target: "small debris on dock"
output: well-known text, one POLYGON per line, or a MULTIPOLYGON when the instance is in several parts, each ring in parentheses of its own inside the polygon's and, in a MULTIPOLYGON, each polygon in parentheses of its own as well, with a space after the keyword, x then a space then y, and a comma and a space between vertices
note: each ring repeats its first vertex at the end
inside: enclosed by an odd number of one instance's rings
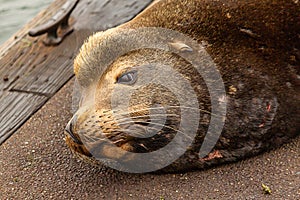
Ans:
POLYGON ((264 193, 267 194, 271 194, 272 192, 270 188, 266 185, 263 183, 262 184, 262 188, 264 193))

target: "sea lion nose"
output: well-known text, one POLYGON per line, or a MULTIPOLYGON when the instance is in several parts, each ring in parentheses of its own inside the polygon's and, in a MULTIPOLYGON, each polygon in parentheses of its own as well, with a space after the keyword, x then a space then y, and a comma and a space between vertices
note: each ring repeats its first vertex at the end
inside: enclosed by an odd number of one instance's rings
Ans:
POLYGON ((70 121, 68 123, 65 128, 65 130, 73 141, 78 144, 82 145, 83 143, 79 140, 78 136, 74 134, 74 124, 76 124, 77 117, 75 114, 70 121))

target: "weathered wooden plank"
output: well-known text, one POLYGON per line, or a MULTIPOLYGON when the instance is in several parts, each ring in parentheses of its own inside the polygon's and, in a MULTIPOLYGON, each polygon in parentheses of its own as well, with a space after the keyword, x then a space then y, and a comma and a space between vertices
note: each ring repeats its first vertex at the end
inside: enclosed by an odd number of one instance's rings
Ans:
POLYGON ((84 40, 94 32, 104 30, 118 25, 131 19, 153 1, 150 0, 139 1, 137 0, 81 0, 71 16, 71 24, 73 24, 75 29, 73 33, 66 38, 60 45, 54 47, 45 46, 42 41, 46 38, 46 35, 34 38, 27 35, 29 30, 48 21, 66 1, 56 0, 46 10, 42 12, 9 40, 0 47, 0 106, 0 144, 12 134, 38 109, 64 85, 69 80, 73 77, 73 69, 72 71, 73 60, 84 40))
POLYGON ((30 92, 42 94, 47 96, 51 96, 56 93, 58 89, 68 81, 73 75, 73 68, 72 70, 73 59, 82 43, 84 38, 86 38, 89 34, 89 32, 82 33, 78 31, 72 37, 68 37, 59 47, 50 47, 51 51, 41 51, 38 56, 34 55, 35 50, 31 52, 28 56, 28 61, 24 64, 25 70, 22 72, 23 76, 11 86, 11 91, 30 92), (79 33, 80 37, 76 37, 79 33), (77 41, 79 42, 72 42, 77 41))
POLYGON ((76 19, 75 31, 71 37, 67 37, 63 43, 59 47, 45 48, 40 40, 34 43, 29 43, 30 46, 22 51, 26 51, 26 62, 17 60, 17 65, 22 65, 26 70, 20 70, 16 73, 12 73, 21 78, 12 85, 12 91, 21 91, 42 93, 46 95, 50 95, 54 93, 73 75, 72 68, 72 61, 82 43, 86 37, 96 31, 103 30, 113 27, 130 19, 136 15, 145 5, 145 1, 143 5, 138 1, 126 0, 128 1, 109 0, 105 1, 94 1, 88 4, 83 1, 78 6, 82 9, 77 9, 74 14, 78 13, 79 15, 76 19), (80 15, 81 11, 85 11, 84 13, 80 15), (36 52, 40 52, 38 56, 36 52), (20 74, 26 74, 22 76, 22 78, 20 74))

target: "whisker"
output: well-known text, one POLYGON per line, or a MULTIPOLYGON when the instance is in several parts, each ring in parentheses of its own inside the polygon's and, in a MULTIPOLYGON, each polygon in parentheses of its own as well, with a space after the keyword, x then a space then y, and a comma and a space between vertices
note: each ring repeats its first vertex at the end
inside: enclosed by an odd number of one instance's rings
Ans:
POLYGON ((140 146, 146 150, 149 151, 149 150, 144 144, 140 143, 139 146, 140 146))
POLYGON ((147 108, 131 111, 126 111, 118 113, 118 111, 114 110, 116 112, 112 114, 115 116, 120 116, 127 115, 143 111, 156 110, 160 109, 164 109, 164 107, 159 107, 155 108, 147 108))
POLYGON ((120 122, 125 121, 129 119, 129 120, 132 119, 138 119, 146 117, 180 117, 179 115, 173 114, 155 114, 153 115, 145 115, 135 116, 127 118, 114 119, 116 120, 114 121, 120 122))
MULTIPOLYGON (((174 131, 177 132, 181 133, 190 139, 194 140, 193 139, 193 138, 189 136, 185 133, 182 131, 175 129, 172 127, 162 124, 150 122, 144 122, 151 125, 155 125, 163 127, 174 131)), ((127 129, 120 129, 118 130, 123 130, 124 132, 127 131, 127 132, 131 130, 127 129)), ((154 129, 158 131, 160 130, 156 128, 156 129, 154 128, 156 127, 148 127, 146 128, 150 128, 154 129)), ((129 124, 129 122, 125 122, 123 125, 129 124)))
POLYGON ((112 143, 117 145, 119 143, 125 143, 129 141, 130 140, 122 139, 124 138, 118 140, 116 141, 112 141, 114 142, 112 143))
POLYGON ((131 111, 122 112, 118 113, 119 112, 115 110, 114 116, 116 117, 121 116, 132 114, 143 111, 154 110, 164 109, 173 108, 179 108, 195 110, 205 113, 210 114, 215 116, 219 116, 217 115, 216 115, 207 110, 205 110, 198 108, 194 107, 180 106, 165 106, 165 107, 149 108, 142 109, 131 111))
MULTIPOLYGON (((127 129, 118 129, 119 131, 126 132, 132 131, 133 130, 127 129)), ((154 127, 148 127, 146 128, 152 129, 158 131, 162 130, 161 129, 154 127)))

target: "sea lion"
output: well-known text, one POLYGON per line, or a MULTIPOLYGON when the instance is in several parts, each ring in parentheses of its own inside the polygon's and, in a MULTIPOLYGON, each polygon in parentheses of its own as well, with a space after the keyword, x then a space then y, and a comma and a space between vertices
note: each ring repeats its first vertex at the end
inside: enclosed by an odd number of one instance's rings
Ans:
MULTIPOLYGON (((92 35, 82 47, 74 63, 74 71, 83 93, 79 109, 66 127, 66 142, 71 149, 83 159, 98 165, 106 164, 113 168, 130 172, 146 172, 158 170, 170 172, 206 168, 217 164, 235 161, 261 153, 284 144, 300 134, 300 8, 300 2, 291 0, 242 1, 226 0, 159 0, 132 20, 118 27, 92 35), (161 48, 143 46, 139 49, 127 47, 138 41, 139 45, 143 43, 159 43, 161 34, 146 36, 148 28, 162 28, 178 32, 194 39, 207 52, 200 55, 201 64, 214 63, 220 75, 215 78, 205 78, 213 64, 202 68, 200 73, 195 69, 193 61, 186 59, 178 53, 161 48), (191 84, 186 87, 178 78, 168 85, 162 82, 155 82, 157 77, 164 77, 169 84, 169 71, 179 74, 191 84), (221 79, 224 85, 216 89, 222 91, 223 86, 226 95, 212 100, 215 91, 208 87, 221 79), (205 156, 200 151, 206 140, 215 140, 216 144, 205 156), (221 131, 220 136, 209 129, 217 125, 211 122, 215 116, 220 116, 221 131), (129 90, 133 91, 127 107, 119 107, 129 90), (226 106, 225 118, 221 113, 212 112, 214 103, 220 110, 222 105, 226 106), (177 137, 177 133, 182 135, 174 146, 166 151, 158 151, 171 144, 177 137), (192 93, 184 93, 188 86, 195 93, 197 101, 190 104, 192 93), (195 137, 191 137, 192 127, 196 125, 195 137), (159 152, 152 157, 146 157, 153 152, 159 152), (172 156, 170 164, 163 162, 172 156), (186 123, 182 129, 181 119, 186 123), (149 75, 152 81, 145 81, 149 75)), ((171 38, 168 45, 180 50, 186 55, 190 52, 200 52, 181 38, 171 38)))

